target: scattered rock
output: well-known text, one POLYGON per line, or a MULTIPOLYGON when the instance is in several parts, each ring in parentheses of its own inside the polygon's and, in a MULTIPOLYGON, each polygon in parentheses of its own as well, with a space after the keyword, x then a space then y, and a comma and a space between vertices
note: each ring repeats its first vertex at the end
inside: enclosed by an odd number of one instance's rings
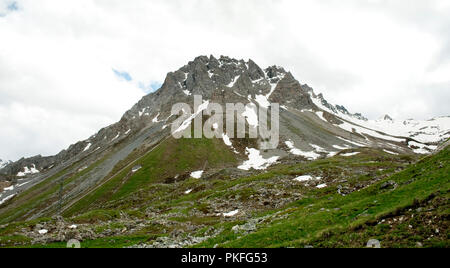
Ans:
POLYGON ((387 189, 394 189, 398 186, 397 183, 396 183, 393 181, 389 181, 384 183, 380 186, 380 189, 384 190, 387 189))
POLYGON ((379 240, 373 239, 372 239, 368 241, 366 247, 369 248, 381 248, 381 244, 379 240))

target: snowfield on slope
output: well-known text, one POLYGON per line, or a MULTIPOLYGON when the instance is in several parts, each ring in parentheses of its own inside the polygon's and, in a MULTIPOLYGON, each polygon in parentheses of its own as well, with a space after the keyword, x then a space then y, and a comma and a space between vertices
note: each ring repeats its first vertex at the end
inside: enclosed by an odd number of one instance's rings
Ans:
POLYGON ((291 141, 286 141, 285 143, 290 150, 290 153, 294 155, 301 156, 302 156, 309 160, 315 160, 322 156, 321 155, 316 153, 313 151, 306 152, 299 149, 295 147, 293 142, 291 141))
POLYGON ((197 112, 193 114, 188 118, 179 126, 177 130, 175 130, 172 134, 180 132, 186 130, 191 124, 194 119, 205 110, 208 108, 210 102, 209 101, 204 101, 198 108, 197 112))
POLYGON ((8 196, 0 200, 0 205, 1 205, 15 196, 15 194, 8 196))
POLYGON ((413 141, 409 141, 411 142, 408 142, 409 147, 416 153, 419 154, 427 154, 436 149, 437 149, 437 146, 429 146, 419 143, 413 141))
POLYGON ((24 171, 22 172, 18 172, 17 175, 18 177, 22 177, 32 174, 36 174, 41 172, 37 169, 36 168, 35 164, 32 164, 31 168, 27 167, 28 166, 24 167, 24 171))
POLYGON ((242 113, 242 116, 244 116, 250 126, 255 128, 258 127, 259 124, 257 112, 257 108, 255 104, 251 103, 250 103, 245 106, 245 112, 242 113))
POLYGON ((223 132, 222 137, 224 144, 231 148, 235 154, 239 154, 239 153, 234 147, 229 137, 225 132, 224 134, 223 132))
POLYGON ((339 125, 339 127, 351 132, 354 127, 358 133, 369 132, 365 134, 384 139, 398 141, 399 139, 377 133, 376 131, 382 132, 392 136, 409 137, 414 139, 422 143, 437 143, 450 138, 450 116, 437 117, 429 120, 416 120, 412 119, 404 120, 392 120, 388 117, 377 120, 364 120, 348 114, 343 113, 336 108, 336 112, 323 105, 320 99, 311 92, 310 95, 314 104, 323 110, 350 122, 343 125, 339 125), (354 126, 355 124, 359 126, 354 126))
POLYGON ((84 148, 83 152, 87 151, 88 150, 89 150, 92 145, 91 143, 88 143, 86 147, 84 148))
POLYGON ((279 158, 279 156, 275 156, 268 159, 263 158, 259 150, 252 148, 246 148, 246 152, 249 156, 249 160, 244 162, 241 166, 238 166, 238 169, 247 170, 247 171, 253 168, 253 169, 258 170, 263 170, 275 163, 276 163, 279 158))
POLYGON ((373 137, 391 141, 398 142, 403 142, 406 140, 404 139, 397 138, 382 134, 373 130, 358 126, 354 124, 351 124, 347 122, 343 122, 342 124, 336 125, 339 127, 349 132, 355 132, 359 134, 372 136, 373 137))

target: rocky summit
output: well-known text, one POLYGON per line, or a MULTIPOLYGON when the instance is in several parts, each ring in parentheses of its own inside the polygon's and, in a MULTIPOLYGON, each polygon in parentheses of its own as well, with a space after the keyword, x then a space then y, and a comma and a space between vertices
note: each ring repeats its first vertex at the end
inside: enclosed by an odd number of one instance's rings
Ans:
MULTIPOLYGON (((251 60, 239 60, 228 57, 200 56, 174 72, 168 73, 160 89, 145 96, 123 115, 120 121, 102 129, 86 140, 78 142, 54 156, 37 156, 12 162, 0 162, 0 247, 22 246, 65 247, 68 240, 75 239, 86 247, 266 247, 365 247, 368 241, 375 238, 385 247, 407 246, 416 247, 447 246, 448 215, 450 116, 444 116, 426 120, 396 120, 387 115, 377 120, 370 120, 360 113, 352 113, 346 107, 329 103, 322 94, 318 94, 309 86, 298 81, 292 73, 279 66, 261 67, 251 60), (196 121, 210 121, 215 128, 226 125, 226 121, 213 121, 215 117, 205 112, 213 103, 221 105, 242 103, 246 107, 240 116, 245 119, 245 138, 238 138, 226 128, 218 137, 174 138, 171 127, 185 114, 182 132, 190 134, 196 121), (261 123, 259 111, 267 111, 269 120, 279 106, 277 147, 262 148, 267 139, 260 131, 254 138, 249 134, 261 123), (192 109, 193 113, 173 114, 174 104, 184 103, 193 108, 196 96, 202 98, 201 109, 192 109)), ((272 120, 267 125, 277 125, 272 120)))

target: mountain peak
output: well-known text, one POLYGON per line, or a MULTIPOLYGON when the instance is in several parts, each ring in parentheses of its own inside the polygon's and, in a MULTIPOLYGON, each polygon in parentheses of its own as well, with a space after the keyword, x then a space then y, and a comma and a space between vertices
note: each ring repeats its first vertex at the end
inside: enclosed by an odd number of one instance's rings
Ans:
POLYGON ((12 163, 12 161, 5 161, 1 159, 0 160, 0 169, 2 169, 8 165, 12 163))
MULTIPOLYGON (((159 90, 144 97, 144 99, 155 98, 153 97, 162 95, 166 96, 161 101, 174 97, 179 100, 190 98, 194 95, 202 95, 204 99, 218 98, 222 98, 222 102, 235 102, 237 97, 241 98, 249 96, 263 95, 269 97, 277 88, 278 83, 284 79, 290 83, 297 83, 296 88, 298 93, 302 93, 303 89, 296 79, 283 68, 279 66, 271 66, 265 69, 262 68, 251 59, 247 61, 226 56, 221 56, 217 59, 212 55, 210 56, 199 56, 187 64, 176 71, 168 73, 162 86, 159 90)), ((139 110, 148 107, 148 101, 144 101, 143 106, 138 107, 139 110)))
POLYGON ((393 120, 390 116, 386 114, 383 118, 384 121, 393 121, 393 120))

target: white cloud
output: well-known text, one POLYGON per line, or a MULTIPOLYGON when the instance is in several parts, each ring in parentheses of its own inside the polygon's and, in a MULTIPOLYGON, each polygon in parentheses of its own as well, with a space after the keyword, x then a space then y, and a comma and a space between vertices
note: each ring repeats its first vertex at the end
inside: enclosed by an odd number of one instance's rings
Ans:
POLYGON ((342 1, 330 0, 312 1, 264 0, 190 1, 136 0, 132 2, 113 0, 17 0, 16 11, 7 8, 16 1, 0 0, 0 31, 1 35, 0 56, 0 158, 15 159, 40 153, 53 154, 74 142, 88 137, 102 127, 114 122, 144 94, 140 86, 147 89, 157 81, 163 81, 167 72, 175 70, 199 55, 227 55, 238 58, 251 58, 263 67, 274 64, 281 65, 292 71, 299 80, 312 86, 332 102, 342 104, 352 111, 375 117, 388 113, 395 117, 404 118, 410 117, 423 118, 449 113, 448 107, 450 36, 449 6, 446 1, 342 1), (129 82, 116 76, 112 69, 127 73, 134 79, 129 82))

